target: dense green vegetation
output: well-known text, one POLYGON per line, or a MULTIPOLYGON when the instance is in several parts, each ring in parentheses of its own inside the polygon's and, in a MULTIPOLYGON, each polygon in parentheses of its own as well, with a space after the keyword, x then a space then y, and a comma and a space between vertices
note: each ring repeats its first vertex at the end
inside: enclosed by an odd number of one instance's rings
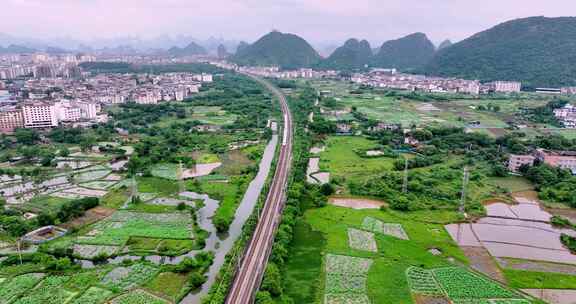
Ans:
POLYGON ((7 232, 11 237, 19 237, 35 229, 43 226, 64 223, 74 218, 84 215, 85 211, 98 206, 99 202, 98 198, 89 198, 91 197, 68 201, 64 202, 57 207, 55 211, 49 210, 42 211, 37 217, 30 221, 25 220, 22 216, 25 211, 14 208, 5 210, 3 202, 0 202, 0 230, 7 232))
POLYGON ((216 74, 225 72, 226 71, 212 65, 199 63, 179 64, 153 65, 138 65, 126 63, 104 62, 85 62, 80 64, 80 67, 88 71, 95 73, 149 73, 156 74, 174 72, 206 73, 216 74))
POLYGON ((285 69, 293 69, 312 66, 320 61, 320 57, 316 51, 303 39, 295 35, 283 33, 277 31, 273 31, 250 45, 240 49, 232 58, 234 62, 245 65, 275 65, 285 69))
POLYGON ((421 33, 415 33, 402 38, 385 42, 380 48, 378 53, 374 55, 372 63, 373 66, 385 68, 396 68, 402 70, 408 70, 418 68, 423 66, 431 60, 435 53, 435 47, 425 34, 421 33))
POLYGON ((318 67, 329 69, 333 69, 343 71, 361 70, 366 68, 366 65, 370 64, 372 56, 372 50, 369 42, 365 40, 359 41, 356 39, 349 39, 344 44, 344 45, 338 48, 327 58, 320 63, 318 67))
POLYGON ((573 57, 571 50, 576 46, 576 18, 570 17, 554 18, 536 17, 508 21, 482 32, 476 34, 440 52, 424 69, 426 73, 434 75, 459 77, 469 79, 478 79, 482 81, 507 80, 522 81, 524 86, 529 88, 542 87, 554 87, 576 85, 573 75, 576 73, 575 67, 571 64, 573 57))

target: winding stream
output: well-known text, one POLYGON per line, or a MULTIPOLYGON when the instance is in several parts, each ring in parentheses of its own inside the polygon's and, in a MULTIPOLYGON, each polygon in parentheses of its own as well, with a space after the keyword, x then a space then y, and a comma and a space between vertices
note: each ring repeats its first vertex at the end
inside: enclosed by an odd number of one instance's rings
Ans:
POLYGON ((215 258, 207 273, 208 279, 201 289, 187 295, 180 303, 187 304, 195 304, 200 303, 201 297, 207 294, 210 288, 214 283, 217 275, 225 260, 225 256, 229 252, 240 235, 244 224, 251 215, 261 193, 271 168, 272 163, 278 140, 278 135, 274 134, 266 147, 256 176, 249 185, 239 206, 236 211, 235 217, 226 235, 217 234, 210 218, 213 214, 216 208, 209 206, 218 204, 212 204, 211 199, 207 198, 205 201, 205 207, 201 209, 198 216, 200 226, 204 229, 210 231, 210 236, 206 241, 206 245, 205 250, 211 250, 215 252, 215 258), (205 211, 202 209, 209 208, 205 211))
MULTIPOLYGON (((225 261, 225 257, 231 249, 241 233, 246 220, 250 217, 264 186, 271 168, 278 140, 278 135, 274 134, 265 149, 259 165, 258 173, 250 183, 239 206, 236 211, 234 219, 229 228, 228 233, 218 233, 212 222, 212 218, 220 202, 211 198, 205 194, 200 194, 193 192, 181 192, 179 196, 193 200, 204 200, 204 206, 197 211, 197 217, 198 225, 209 233, 205 247, 201 250, 194 250, 182 255, 174 257, 170 257, 155 255, 143 257, 148 261, 158 264, 177 264, 187 257, 193 257, 198 253, 204 251, 211 251, 215 253, 214 260, 207 273, 208 279, 201 288, 188 294, 180 303, 187 304, 197 304, 201 302, 201 298, 206 295, 216 279, 216 277, 225 261)), ((105 263, 118 264, 127 259, 136 261, 142 259, 142 256, 124 255, 119 255, 114 258, 108 259, 105 263)), ((79 260, 83 268, 91 268, 95 266, 93 262, 88 260, 79 260)))

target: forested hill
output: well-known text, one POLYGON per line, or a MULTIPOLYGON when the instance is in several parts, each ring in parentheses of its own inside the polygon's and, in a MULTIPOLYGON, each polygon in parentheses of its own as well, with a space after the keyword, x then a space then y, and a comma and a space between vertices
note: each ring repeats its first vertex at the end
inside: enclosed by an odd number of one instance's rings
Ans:
POLYGON ((194 42, 189 43, 185 48, 173 47, 168 50, 168 53, 173 56, 186 56, 201 55, 205 55, 208 53, 205 48, 201 46, 194 42))
POLYGON ((300 37, 296 35, 273 31, 252 44, 238 49, 237 53, 232 59, 234 62, 245 65, 277 65, 285 69, 294 69, 304 67, 308 67, 317 64, 321 59, 319 54, 314 50, 310 44, 300 37))
POLYGON ((421 67, 428 63, 435 54, 435 47, 425 34, 421 33, 415 33, 402 38, 385 42, 381 47, 379 51, 374 57, 373 62, 373 66, 387 68, 396 68, 402 70, 407 70, 421 67))
POLYGON ((476 34, 439 52, 423 71, 427 74, 442 76, 451 76, 484 81, 503 80, 513 80, 522 81, 524 86, 531 87, 548 87, 571 86, 576 85, 576 17, 551 18, 541 17, 531 17, 506 22, 485 31, 476 34))
POLYGON ((363 68, 370 63, 372 56, 372 50, 368 41, 364 40, 360 41, 356 39, 349 39, 344 44, 344 45, 338 48, 326 59, 322 61, 319 65, 320 68, 334 69, 339 70, 355 70, 363 68))

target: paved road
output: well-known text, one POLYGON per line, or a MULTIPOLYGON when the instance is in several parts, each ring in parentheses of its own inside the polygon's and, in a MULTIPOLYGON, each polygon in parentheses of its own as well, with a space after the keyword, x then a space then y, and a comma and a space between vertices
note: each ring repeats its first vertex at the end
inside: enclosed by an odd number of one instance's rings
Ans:
POLYGON ((254 296, 261 282, 262 278, 273 243, 275 233, 281 219, 281 214, 284 204, 286 186, 291 164, 292 152, 292 117, 288 107, 286 99, 282 92, 266 81, 254 76, 248 75, 265 86, 279 99, 282 111, 284 115, 283 139, 274 177, 258 223, 239 267, 236 273, 226 301, 227 304, 249 304, 254 302, 254 296))

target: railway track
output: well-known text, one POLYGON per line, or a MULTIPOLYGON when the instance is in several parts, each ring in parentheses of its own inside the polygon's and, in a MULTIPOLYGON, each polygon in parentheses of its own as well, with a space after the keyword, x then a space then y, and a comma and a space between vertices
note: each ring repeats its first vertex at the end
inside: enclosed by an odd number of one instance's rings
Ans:
POLYGON ((276 231, 280 223, 285 200, 285 193, 291 165, 292 153, 293 126, 291 114, 284 94, 278 89, 268 82, 253 75, 245 74, 259 82, 274 94, 278 99, 284 116, 283 135, 278 161, 272 183, 255 230, 237 269, 225 303, 230 304, 246 304, 253 303, 255 294, 260 285, 273 244, 276 231))

